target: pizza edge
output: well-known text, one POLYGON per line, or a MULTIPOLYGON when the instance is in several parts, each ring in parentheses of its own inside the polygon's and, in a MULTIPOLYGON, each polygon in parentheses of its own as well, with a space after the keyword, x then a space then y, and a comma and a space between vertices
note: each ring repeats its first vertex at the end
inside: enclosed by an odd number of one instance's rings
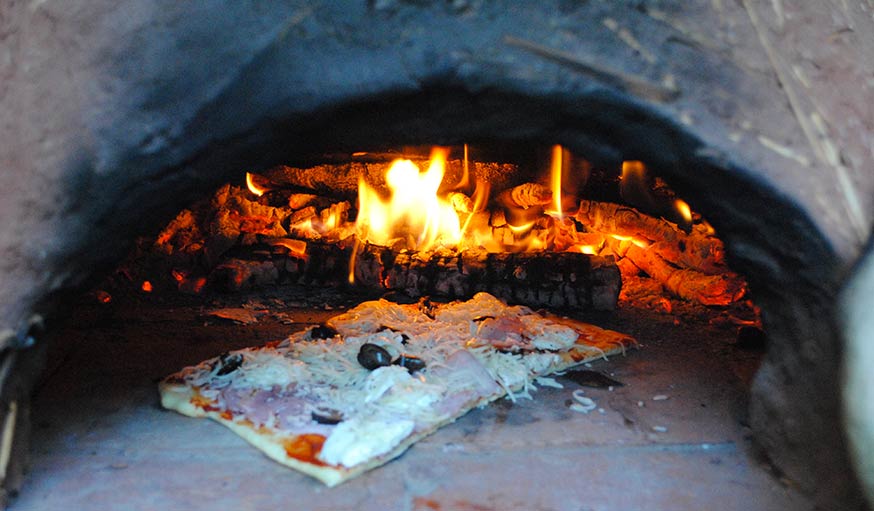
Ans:
POLYGON ((198 418, 209 418, 223 425, 248 442, 272 460, 313 477, 330 487, 354 478, 363 473, 385 464, 401 455, 411 446, 446 425, 454 422, 474 408, 486 405, 506 395, 502 392, 483 398, 472 399, 462 407, 458 413, 428 427, 428 428, 410 435, 389 451, 370 460, 351 467, 324 465, 315 464, 289 456, 286 452, 283 442, 301 435, 262 434, 249 425, 225 418, 220 411, 206 411, 192 403, 195 394, 190 387, 184 385, 161 382, 159 388, 162 407, 186 416, 198 418))

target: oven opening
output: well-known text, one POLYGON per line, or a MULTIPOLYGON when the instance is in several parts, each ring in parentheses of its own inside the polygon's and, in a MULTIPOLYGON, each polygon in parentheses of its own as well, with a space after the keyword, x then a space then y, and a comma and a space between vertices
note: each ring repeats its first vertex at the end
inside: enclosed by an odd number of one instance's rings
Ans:
POLYGON ((52 331, 46 374, 38 387, 34 415, 34 451, 29 484, 34 494, 56 494, 51 488, 63 487, 104 500, 127 484, 132 506, 149 493, 134 489, 142 480, 170 473, 182 501, 196 496, 185 488, 223 488, 231 467, 240 488, 273 488, 270 499, 299 498, 337 508, 367 485, 413 485, 414 491, 398 489, 389 506, 498 506, 535 499, 557 506, 585 499, 613 501, 617 474, 647 481, 641 486, 622 490, 628 506, 669 505, 729 490, 722 481, 735 480, 744 489, 723 495, 729 502, 762 501, 764 508, 806 505, 804 496, 783 483, 762 447, 755 442, 748 409, 750 387, 769 340, 745 278, 731 269, 719 231, 645 161, 594 162, 560 144, 486 142, 441 146, 409 146, 305 155, 295 164, 246 168, 140 236, 127 256, 68 307, 67 319, 52 331), (218 424, 178 416, 157 406, 156 381, 180 369, 233 350, 262 345, 325 322, 367 300, 385 299, 398 303, 463 301, 483 291, 506 302, 561 315, 633 336, 640 345, 624 354, 600 358, 552 376, 556 385, 536 385, 529 399, 504 398, 468 413, 419 442, 399 458, 326 492, 315 480, 276 464, 218 424))

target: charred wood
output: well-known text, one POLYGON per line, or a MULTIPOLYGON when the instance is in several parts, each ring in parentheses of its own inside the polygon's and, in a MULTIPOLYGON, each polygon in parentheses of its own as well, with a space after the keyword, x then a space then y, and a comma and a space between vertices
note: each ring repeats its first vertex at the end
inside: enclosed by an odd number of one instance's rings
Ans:
POLYGON ((345 285, 349 277, 351 263, 355 287, 376 290, 397 291, 413 297, 430 296, 452 299, 468 298, 477 292, 486 291, 510 302, 539 307, 570 307, 592 310, 611 310, 615 308, 621 285, 620 273, 612 258, 575 253, 490 253, 478 250, 457 251, 442 249, 427 252, 403 251, 367 244, 352 248, 330 243, 306 243, 305 254, 300 248, 274 244, 275 253, 272 261, 231 260, 220 265, 210 278, 213 283, 234 290, 283 282, 308 285, 345 285))
POLYGON ((665 289, 676 296, 706 305, 727 305, 738 300, 745 294, 746 288, 745 282, 735 274, 727 273, 716 275, 709 275, 693 269, 683 268, 678 268, 669 264, 654 250, 655 246, 642 248, 630 243, 625 253, 625 257, 646 273, 661 283, 665 289))
POLYGON ((720 274, 728 271, 724 261, 724 246, 718 238, 705 232, 704 228, 695 228, 688 234, 672 223, 646 215, 633 208, 611 203, 583 200, 574 218, 592 231, 635 238, 656 245, 653 249, 662 258, 680 267, 693 269, 706 274, 720 274))
MULTIPOLYGON (((359 180, 363 179, 367 184, 383 193, 389 192, 385 180, 385 176, 392 162, 354 162, 350 163, 322 165, 305 168, 278 166, 263 172, 263 177, 276 186, 314 191, 318 193, 343 196, 351 198, 357 196, 359 180)), ((501 188, 510 184, 509 179, 517 174, 517 166, 510 164, 482 162, 469 162, 470 172, 474 178, 501 188)), ((464 173, 462 160, 448 160, 446 164, 444 183, 458 183, 462 181, 464 173)), ((424 159, 412 159, 421 168, 427 168, 428 162, 424 159)))
POLYGON ((413 296, 431 295, 452 298, 465 298, 483 290, 513 303, 522 303, 533 306, 566 307, 601 310, 611 310, 615 308, 621 284, 620 274, 612 259, 575 253, 528 252, 522 253, 489 253, 474 249, 458 253, 426 253, 403 252, 396 255, 385 270, 384 286, 388 289, 402 291, 413 296))

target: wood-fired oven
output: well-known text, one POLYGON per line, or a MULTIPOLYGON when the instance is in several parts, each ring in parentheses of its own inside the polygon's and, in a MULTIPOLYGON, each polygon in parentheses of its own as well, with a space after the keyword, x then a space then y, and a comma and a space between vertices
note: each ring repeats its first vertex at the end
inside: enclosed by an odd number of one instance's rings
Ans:
POLYGON ((64 502, 92 509, 291 505, 303 508, 509 509, 712 508, 815 506, 825 509, 857 509, 872 479, 865 447, 873 422, 867 415, 864 374, 852 363, 844 390, 844 353, 864 358, 864 272, 837 307, 839 294, 869 238, 874 214, 871 95, 874 84, 872 4, 696 1, 485 2, 481 0, 242 3, 102 2, 13 3, 0 7, 1 250, 0 478, 14 510, 64 502), (278 164, 304 170, 327 165, 339 182, 350 162, 411 147, 449 146, 459 162, 465 144, 484 151, 477 161, 535 169, 554 146, 574 155, 565 178, 594 184, 585 198, 647 209, 633 193, 614 190, 621 167, 640 165, 709 222, 724 245, 727 263, 744 281, 767 336, 767 351, 760 363, 749 329, 739 338, 723 309, 658 310, 628 305, 610 312, 594 311, 592 289, 566 303, 539 302, 615 329, 630 328, 650 349, 593 367, 629 384, 596 394, 604 410, 584 419, 569 413, 560 389, 543 389, 544 399, 477 410, 378 472, 329 491, 229 441, 210 439, 226 432, 157 411, 153 379, 222 351, 283 336, 363 298, 343 286, 327 291, 319 284, 246 288, 245 294, 201 292, 181 273, 185 294, 146 291, 141 275, 118 284, 137 238, 157 235, 184 207, 210 198, 223 184, 243 185, 246 172, 276 184, 278 164), (210 312, 228 307, 256 321, 225 324, 210 312), (116 284, 101 304, 106 279, 116 284))

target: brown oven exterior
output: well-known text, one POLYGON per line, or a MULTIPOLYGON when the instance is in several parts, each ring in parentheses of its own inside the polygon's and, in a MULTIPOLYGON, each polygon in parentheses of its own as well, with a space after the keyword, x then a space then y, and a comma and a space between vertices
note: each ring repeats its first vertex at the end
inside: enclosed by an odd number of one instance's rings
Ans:
MULTIPOLYGON (((10 3, 0 6, 0 166, 0 251, 0 330, 5 368, 28 358, 34 314, 43 312, 49 295, 87 280, 95 267, 117 258, 138 231, 158 225, 188 200, 246 168, 257 168, 330 148, 355 149, 382 143, 447 143, 481 139, 554 141, 600 161, 647 160, 718 227, 735 268, 748 277, 774 343, 752 389, 751 418, 758 438, 778 468, 824 503, 849 503, 858 497, 849 466, 842 424, 839 373, 844 344, 832 309, 846 269, 858 258, 874 220, 872 162, 874 21, 870 4, 695 1, 691 2, 429 2, 380 0, 329 3, 295 2, 253 5, 221 1, 205 4, 102 2, 10 3)), ((0 395, 7 422, 25 424, 28 384, 7 380, 0 395)), ((14 461, 0 469, 13 487, 17 466, 14 461)))

